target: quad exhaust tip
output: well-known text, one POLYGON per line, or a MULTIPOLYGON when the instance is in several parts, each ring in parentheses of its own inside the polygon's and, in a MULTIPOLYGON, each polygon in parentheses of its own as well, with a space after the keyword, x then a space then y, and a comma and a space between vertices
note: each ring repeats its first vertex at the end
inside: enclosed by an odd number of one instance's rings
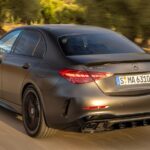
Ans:
POLYGON ((98 122, 94 121, 96 122, 92 121, 94 122, 91 121, 86 123, 85 124, 81 129, 82 132, 85 133, 93 133, 97 132, 110 131, 119 129, 132 128, 144 126, 146 126, 150 125, 150 119, 144 119, 146 120, 130 121, 126 122, 122 122, 111 124, 110 125, 109 121, 98 122))

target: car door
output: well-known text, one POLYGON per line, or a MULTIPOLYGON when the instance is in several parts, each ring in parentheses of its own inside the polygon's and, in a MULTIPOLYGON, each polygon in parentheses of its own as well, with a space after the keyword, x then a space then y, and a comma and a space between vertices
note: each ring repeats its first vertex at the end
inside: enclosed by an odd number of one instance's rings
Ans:
POLYGON ((21 30, 16 30, 14 31, 13 31, 7 34, 3 37, 0 39, 0 98, 2 98, 2 64, 4 60, 7 55, 8 54, 10 53, 14 44, 16 40, 19 36, 21 32, 21 30))
POLYGON ((39 31, 27 29, 26 31, 25 29, 19 38, 16 42, 15 46, 14 44, 13 52, 6 57, 2 64, 2 71, 3 69, 2 76, 2 95, 3 99, 18 105, 21 105, 21 97, 22 85, 25 78, 28 74, 34 68, 36 68, 40 62, 45 50, 44 47, 45 46, 44 39, 39 31), (41 48, 42 46, 42 50, 41 48))

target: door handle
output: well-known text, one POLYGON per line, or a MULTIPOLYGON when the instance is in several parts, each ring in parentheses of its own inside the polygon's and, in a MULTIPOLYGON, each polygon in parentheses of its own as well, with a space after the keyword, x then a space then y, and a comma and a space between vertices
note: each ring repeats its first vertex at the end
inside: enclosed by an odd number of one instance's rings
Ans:
POLYGON ((25 63, 22 67, 24 69, 29 69, 31 65, 29 63, 25 63))

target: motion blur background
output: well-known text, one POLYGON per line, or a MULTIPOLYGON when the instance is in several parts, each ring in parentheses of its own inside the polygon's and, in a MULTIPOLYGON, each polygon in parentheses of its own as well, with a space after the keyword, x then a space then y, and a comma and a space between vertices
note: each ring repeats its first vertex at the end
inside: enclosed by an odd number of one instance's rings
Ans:
POLYGON ((133 41, 137 43, 142 47, 143 47, 147 50, 150 50, 150 0, 0 0, 0 34, 3 34, 14 27, 26 24, 52 24, 69 23, 77 24, 92 25, 109 28, 110 29, 118 32, 126 36, 133 41))

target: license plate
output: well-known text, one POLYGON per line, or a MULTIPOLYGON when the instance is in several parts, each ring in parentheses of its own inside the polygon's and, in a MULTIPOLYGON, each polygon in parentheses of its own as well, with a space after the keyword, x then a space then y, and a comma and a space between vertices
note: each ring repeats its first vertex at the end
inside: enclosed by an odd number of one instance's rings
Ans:
POLYGON ((150 84, 150 74, 140 74, 138 75, 130 75, 120 76, 116 76, 116 84, 120 86, 125 85, 135 85, 146 84, 150 84))

